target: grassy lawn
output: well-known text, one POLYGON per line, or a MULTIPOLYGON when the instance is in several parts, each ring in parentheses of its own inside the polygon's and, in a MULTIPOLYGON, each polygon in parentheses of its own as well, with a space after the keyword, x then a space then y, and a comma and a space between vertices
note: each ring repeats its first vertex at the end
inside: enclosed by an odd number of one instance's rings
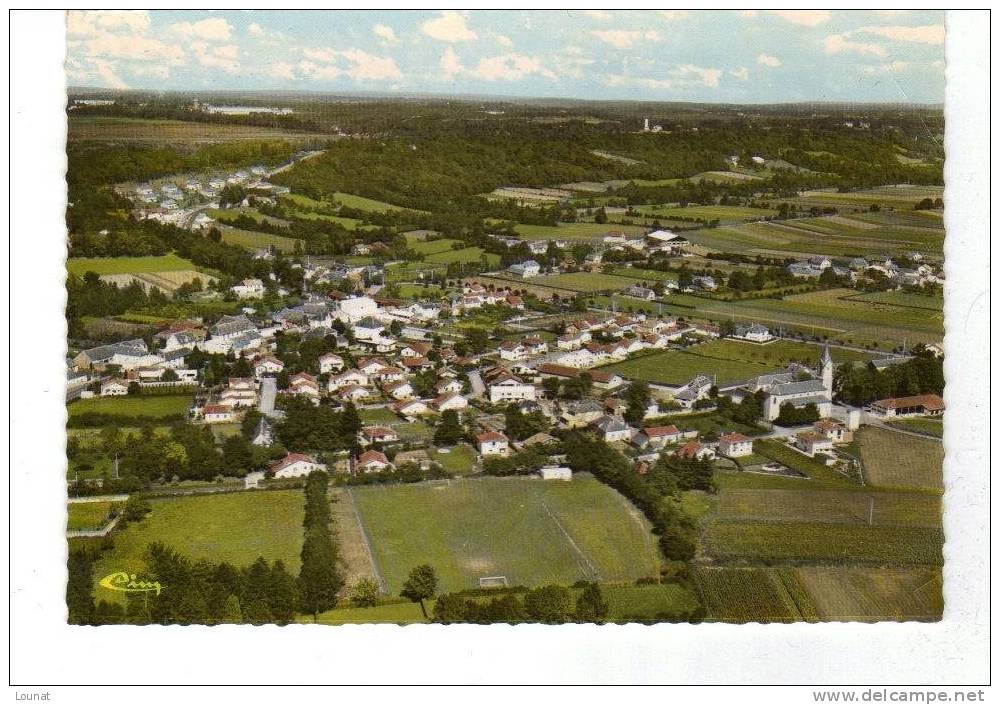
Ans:
POLYGON ((592 272, 576 272, 572 273, 536 277, 529 280, 531 284, 547 286, 575 291, 588 292, 611 290, 618 291, 642 280, 636 276, 623 276, 592 272))
POLYGON ((758 454, 769 458, 810 478, 813 486, 822 486, 842 488, 860 487, 849 481, 846 477, 813 458, 807 456, 789 447, 781 441, 770 439, 754 443, 754 451, 758 454))
MULTIPOLYGON (((420 605, 413 602, 391 602, 370 607, 339 607, 320 614, 316 620, 318 624, 331 625, 358 623, 379 624, 401 624, 422 623, 428 621, 424 619, 420 605)), ((314 623, 312 617, 307 615, 299 615, 296 619, 297 623, 308 624, 314 623)), ((427 604, 428 614, 433 610, 434 600, 428 600, 427 604)))
POLYGON ((615 372, 627 378, 666 385, 679 386, 689 381, 698 374, 705 374, 711 377, 715 376, 719 385, 742 380, 774 371, 774 366, 747 360, 735 360, 701 355, 701 345, 687 350, 669 350, 641 356, 608 365, 600 368, 603 371, 615 372))
MULTIPOLYGON (((302 490, 276 490, 182 497, 151 500, 152 511, 141 523, 134 523, 115 535, 114 548, 102 555, 94 571, 95 581, 114 571, 142 572, 144 568, 144 553, 150 543, 159 541, 193 559, 205 559, 217 562, 228 562, 238 567, 248 566, 260 556, 270 561, 281 559, 291 573, 297 574, 303 537, 302 526, 304 501, 302 490)), ((97 586, 95 599, 119 600, 121 594, 97 586)))
POLYGON ((376 408, 366 408, 358 410, 360 417, 363 423, 368 424, 386 424, 397 423, 401 420, 397 415, 388 408, 382 407, 376 408))
POLYGON ((468 263, 476 263, 481 261, 483 255, 485 254, 489 268, 499 266, 501 259, 500 255, 485 252, 482 248, 476 247, 467 247, 459 250, 448 249, 427 255, 425 261, 432 263, 447 264, 455 262, 468 263))
POLYGON ((685 431, 697 430, 700 436, 704 437, 718 434, 724 431, 735 431, 749 435, 754 435, 764 433, 762 429, 735 422, 713 411, 699 413, 666 415, 644 421, 643 424, 647 426, 656 425, 676 425, 680 430, 685 431))
POLYGON ((409 248, 421 254, 427 255, 450 251, 455 244, 461 243, 461 241, 450 238, 442 238, 434 240, 417 240, 407 237, 409 248))
POLYGON ((94 530, 103 528, 109 522, 109 513, 117 505, 112 502, 76 502, 67 504, 68 516, 67 529, 72 530, 94 530))
POLYGON ((869 508, 873 509, 871 517, 874 525, 939 527, 941 523, 941 497, 924 493, 886 492, 867 492, 849 489, 845 490, 817 489, 805 482, 800 489, 726 489, 719 494, 716 516, 725 521, 811 522, 865 525, 869 519, 869 508))
POLYGON ((866 478, 869 483, 875 486, 938 490, 943 490, 943 470, 944 450, 941 443, 930 439, 925 440, 887 430, 871 427, 864 427, 856 433, 855 444, 859 448, 866 478))
POLYGON ((180 415, 185 417, 194 398, 189 393, 179 395, 104 397, 77 400, 67 406, 70 419, 87 413, 98 413, 112 416, 133 417, 142 417, 152 419, 157 419, 180 415))
POLYGON ((430 452, 430 456, 433 461, 441 464, 445 471, 455 474, 467 474, 473 470, 477 455, 471 446, 465 444, 461 444, 452 448, 448 453, 430 452))
POLYGON ((937 438, 943 438, 944 425, 942 418, 929 418, 915 417, 913 418, 906 418, 889 421, 889 425, 905 430, 923 434, 937 438))
POLYGON ((589 476, 577 476, 568 483, 523 478, 458 480, 448 483, 354 488, 352 492, 373 545, 376 560, 391 592, 397 594, 410 569, 426 561, 435 567, 440 579, 440 590, 445 592, 477 587, 479 577, 506 575, 511 584, 538 585, 552 583, 570 584, 580 579, 631 580, 657 572, 659 555, 648 525, 626 500, 589 476))
POLYGON ((163 256, 90 258, 68 258, 67 263, 67 268, 70 273, 79 276, 91 271, 100 275, 109 274, 149 273, 154 272, 196 270, 196 266, 192 262, 171 253, 163 256))
POLYGON ((605 585, 600 587, 609 607, 609 617, 611 621, 620 622, 651 620, 659 618, 669 619, 673 616, 689 612, 698 606, 698 597, 685 587, 675 584, 654 584, 650 585, 605 585))
POLYGON ((940 312, 943 308, 943 295, 928 296, 900 291, 865 292, 852 298, 852 300, 931 310, 940 312))

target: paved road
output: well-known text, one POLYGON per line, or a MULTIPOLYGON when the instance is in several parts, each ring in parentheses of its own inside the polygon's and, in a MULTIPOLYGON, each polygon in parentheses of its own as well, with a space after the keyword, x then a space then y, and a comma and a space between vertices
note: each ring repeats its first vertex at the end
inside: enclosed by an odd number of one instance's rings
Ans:
POLYGON ((261 390, 258 409, 265 415, 271 417, 275 415, 275 401, 277 388, 276 385, 276 379, 272 377, 263 377, 261 383, 261 390))
POLYGON ((476 398, 482 397, 486 391, 486 387, 478 371, 471 371, 468 375, 472 390, 471 397, 476 398))

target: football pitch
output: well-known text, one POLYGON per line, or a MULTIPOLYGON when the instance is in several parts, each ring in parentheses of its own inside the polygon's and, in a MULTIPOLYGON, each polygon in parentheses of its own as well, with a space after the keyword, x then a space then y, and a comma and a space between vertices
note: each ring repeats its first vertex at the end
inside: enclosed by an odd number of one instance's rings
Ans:
POLYGON ((658 573, 659 553, 648 524, 627 500, 588 475, 577 475, 569 482, 522 478, 482 478, 433 483, 355 488, 351 490, 376 561, 389 593, 398 594, 411 568, 426 562, 434 567, 439 578, 439 593, 478 587, 480 577, 505 576, 511 585, 571 584, 579 580, 628 581, 658 573))

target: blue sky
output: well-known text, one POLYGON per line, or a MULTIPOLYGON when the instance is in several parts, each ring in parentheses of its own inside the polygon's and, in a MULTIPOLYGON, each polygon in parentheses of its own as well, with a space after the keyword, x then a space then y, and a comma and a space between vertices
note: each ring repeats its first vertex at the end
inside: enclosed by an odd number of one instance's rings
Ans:
POLYGON ((944 14, 937 11, 615 11, 445 11, 151 11, 70 11, 67 18, 67 73, 69 85, 182 90, 269 89, 329 91, 421 92, 581 98, 755 103, 810 101, 944 102, 944 14))

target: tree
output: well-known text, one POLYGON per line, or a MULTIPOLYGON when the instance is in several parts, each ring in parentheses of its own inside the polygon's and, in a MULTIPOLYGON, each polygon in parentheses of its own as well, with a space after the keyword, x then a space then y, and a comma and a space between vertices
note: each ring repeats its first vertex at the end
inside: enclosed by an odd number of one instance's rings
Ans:
POLYGON ((369 578, 362 578, 352 587, 350 599, 353 604, 358 607, 371 607, 377 604, 379 592, 379 585, 373 580, 369 578))
POLYGON ((634 381, 629 386, 624 395, 627 406, 625 414, 625 418, 629 423, 636 424, 641 422, 645 416, 646 411, 651 401, 651 397, 648 383, 641 381, 634 381))
POLYGON ((609 612, 609 607, 603 596, 598 584, 590 583, 583 589, 576 602, 576 620, 580 622, 591 622, 599 624, 603 623, 609 612))
POLYGON ((238 624, 243 622, 243 615, 239 597, 234 594, 229 594, 224 603, 222 618, 221 619, 222 623, 231 624, 238 624))
POLYGON ((606 211, 604 207, 599 207, 595 212, 594 218, 594 222, 598 224, 604 224, 608 222, 608 217, 606 211))
POLYGON ((152 505, 145 499, 137 495, 131 495, 125 503, 122 512, 122 518, 125 523, 141 521, 152 511, 152 505))
POLYGON ((457 411, 453 410, 447 410, 442 413, 440 422, 435 430, 433 441, 435 445, 444 446, 449 446, 457 443, 462 439, 463 432, 457 411))
POLYGON ((70 551, 68 562, 68 578, 66 592, 66 598, 68 610, 68 623, 73 624, 83 625, 93 623, 95 607, 93 596, 93 564, 89 553, 79 550, 70 551))
POLYGON ((436 591, 438 582, 435 570, 427 563, 414 568, 409 575, 400 594, 413 602, 419 602, 425 619, 428 617, 424 601, 433 597, 436 591))
POLYGON ((547 624, 561 624, 571 620, 574 606, 571 592, 566 587, 558 585, 549 585, 529 591, 525 597, 524 604, 527 615, 531 620, 547 624))
POLYGON ((458 623, 466 621, 466 600, 459 595, 451 594, 444 594, 436 601, 433 614, 434 621, 445 624, 458 623))

